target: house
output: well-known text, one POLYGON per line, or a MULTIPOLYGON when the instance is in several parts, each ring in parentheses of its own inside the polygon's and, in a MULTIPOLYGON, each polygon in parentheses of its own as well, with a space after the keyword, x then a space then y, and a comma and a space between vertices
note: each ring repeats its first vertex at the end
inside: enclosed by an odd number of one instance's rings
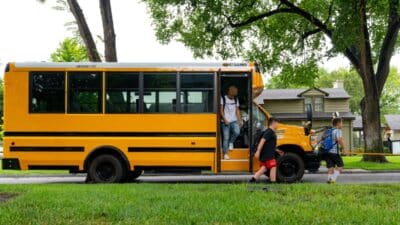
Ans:
POLYGON ((332 115, 335 112, 339 112, 342 119, 343 117, 343 136, 345 141, 346 149, 352 149, 352 135, 354 115, 350 112, 349 101, 350 97, 343 87, 343 83, 339 82, 334 85, 334 88, 320 88, 298 89, 274 89, 264 90, 261 95, 254 100, 261 105, 271 114, 283 123, 297 125, 301 126, 306 119, 306 105, 311 103, 313 110, 313 129, 316 129, 331 125, 332 115))
POLYGON ((393 140, 400 140, 400 115, 384 115, 386 122, 385 133, 386 139, 390 134, 390 138, 393 140))
MULTIPOLYGON (((363 130, 362 117, 358 115, 356 115, 354 120, 353 123, 353 149, 360 149, 364 148, 364 137, 363 130)), ((381 131, 382 139, 385 141, 387 138, 387 133, 388 131, 391 132, 390 129, 389 129, 382 124, 381 125, 381 131)))
POLYGON ((363 132, 362 117, 360 116, 355 116, 355 118, 353 122, 353 149, 359 149, 364 147, 363 132))

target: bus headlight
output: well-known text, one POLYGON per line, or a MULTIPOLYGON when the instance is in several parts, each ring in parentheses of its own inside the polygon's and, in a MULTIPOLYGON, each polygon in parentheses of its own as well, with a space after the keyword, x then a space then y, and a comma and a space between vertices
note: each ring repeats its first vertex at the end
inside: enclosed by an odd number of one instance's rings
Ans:
POLYGON ((313 148, 314 150, 317 146, 318 142, 318 136, 315 134, 311 134, 310 137, 310 144, 313 148))

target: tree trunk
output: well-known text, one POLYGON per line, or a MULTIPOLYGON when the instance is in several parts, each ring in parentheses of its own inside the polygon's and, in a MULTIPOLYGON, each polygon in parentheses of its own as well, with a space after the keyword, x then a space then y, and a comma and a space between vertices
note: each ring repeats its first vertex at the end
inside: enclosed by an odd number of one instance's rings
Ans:
MULTIPOLYGON (((362 113, 362 120, 364 135, 365 153, 383 153, 383 146, 381 124, 380 118, 380 114, 379 97, 375 95, 371 92, 366 92, 365 96, 362 100, 360 104, 362 113)), ((363 161, 383 162, 387 162, 386 157, 377 155, 363 155, 363 161)))
POLYGON ((90 61, 97 62, 102 62, 92 35, 89 28, 83 13, 77 0, 67 0, 68 5, 70 10, 74 17, 77 23, 80 34, 83 40, 87 50, 90 61))
MULTIPOLYGON (((365 153, 383 153, 383 145, 381 133, 380 112, 380 108, 379 104, 380 100, 380 91, 378 90, 377 79, 374 69, 372 58, 370 40, 367 22, 366 7, 366 0, 358 0, 356 5, 360 18, 359 26, 360 30, 358 47, 359 49, 359 66, 357 70, 363 82, 364 92, 364 97, 360 103, 362 115, 362 120, 364 135, 365 153)), ((364 155, 363 159, 364 161, 387 162, 385 156, 372 156, 364 155)))
POLYGON ((116 44, 114 28, 112 13, 111 7, 110 0, 100 0, 100 8, 102 19, 104 36, 105 52, 105 60, 108 62, 117 62, 116 44))

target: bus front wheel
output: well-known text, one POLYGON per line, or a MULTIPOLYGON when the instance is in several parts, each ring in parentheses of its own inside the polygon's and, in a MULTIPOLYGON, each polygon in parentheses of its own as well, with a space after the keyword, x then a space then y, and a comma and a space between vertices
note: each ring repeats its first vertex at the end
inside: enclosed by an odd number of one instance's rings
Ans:
POLYGON ((289 152, 287 153, 286 153, 282 156, 278 158, 277 175, 277 180, 280 182, 291 183, 300 181, 303 177, 305 168, 304 167, 304 162, 302 158, 297 154, 289 152))
POLYGON ((123 165, 119 159, 112 155, 104 154, 105 155, 100 155, 93 159, 90 164, 89 167, 88 174, 93 182, 98 183, 115 183, 119 182, 125 178, 125 171, 123 165))

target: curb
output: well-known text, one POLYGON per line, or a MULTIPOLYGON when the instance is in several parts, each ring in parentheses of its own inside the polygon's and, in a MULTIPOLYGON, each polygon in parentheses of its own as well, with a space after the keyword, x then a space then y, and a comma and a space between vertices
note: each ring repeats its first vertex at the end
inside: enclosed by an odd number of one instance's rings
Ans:
MULTIPOLYGON (((80 174, 20 174, 22 175, 8 174, 0 175, 0 178, 35 178, 56 177, 60 178, 67 177, 86 177, 86 174, 82 173, 78 173, 80 174)), ((199 176, 197 177, 206 176, 233 176, 237 175, 240 176, 247 175, 251 175, 251 173, 231 173, 209 174, 185 174, 173 173, 163 174, 165 173, 157 174, 153 173, 149 173, 147 174, 146 174, 141 175, 145 177, 166 176, 183 176, 181 177, 190 176, 199 176)), ((379 170, 363 170, 357 169, 355 170, 346 170, 341 174, 361 174, 392 173, 400 173, 400 170, 387 170, 383 171, 379 170)), ((326 171, 320 171, 313 173, 307 172, 304 174, 325 174, 328 172, 326 171)))

